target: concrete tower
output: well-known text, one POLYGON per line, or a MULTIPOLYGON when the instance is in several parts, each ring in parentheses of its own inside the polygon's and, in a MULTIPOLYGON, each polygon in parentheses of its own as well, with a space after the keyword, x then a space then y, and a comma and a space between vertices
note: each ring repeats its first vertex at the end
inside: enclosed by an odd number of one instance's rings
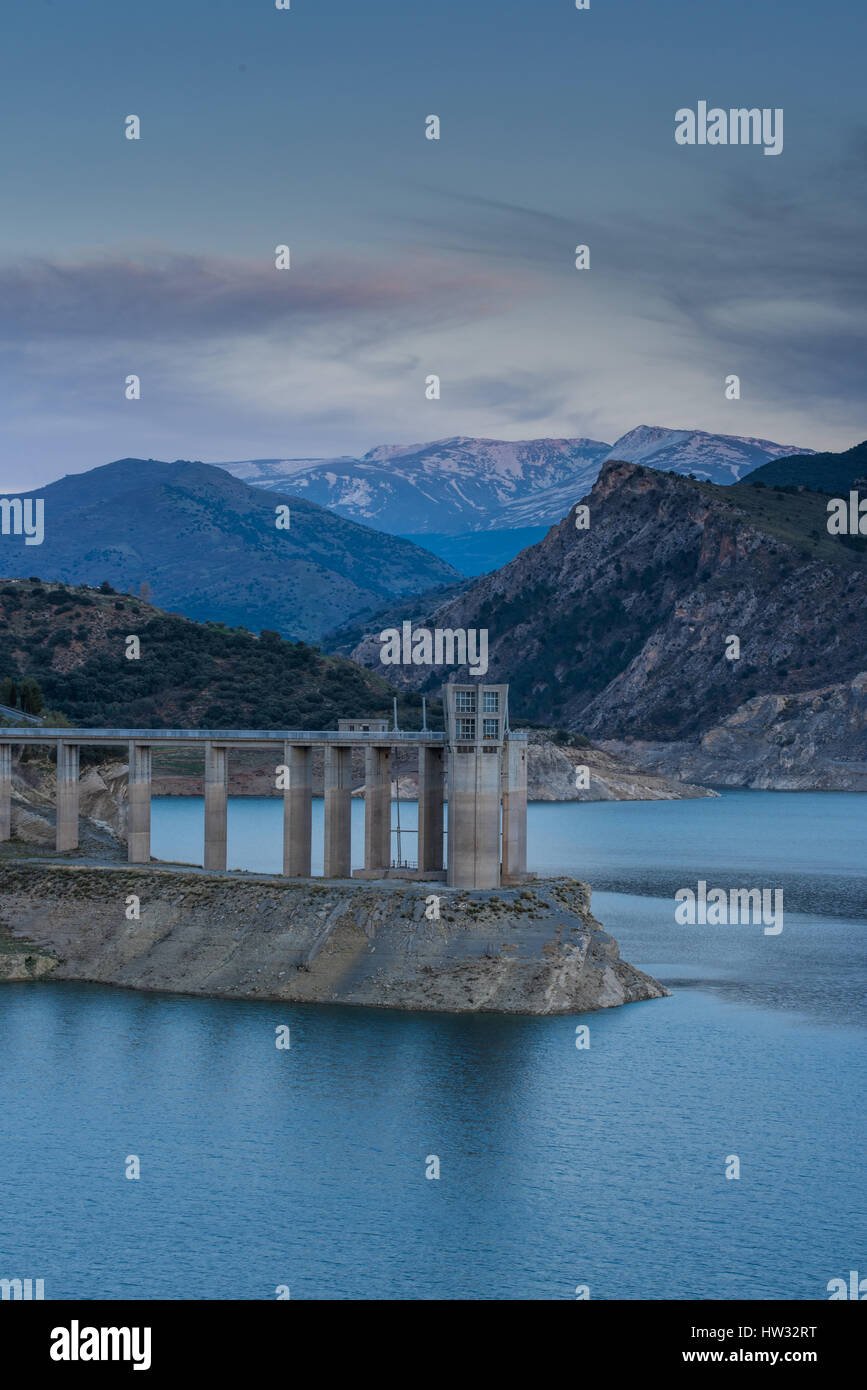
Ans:
POLYGON ((504 684, 448 684, 443 688, 448 787, 447 883, 452 887, 484 889, 499 887, 503 881, 517 882, 526 874, 526 735, 510 733, 508 718, 508 686, 504 684), (504 814, 501 852, 501 800, 504 814))

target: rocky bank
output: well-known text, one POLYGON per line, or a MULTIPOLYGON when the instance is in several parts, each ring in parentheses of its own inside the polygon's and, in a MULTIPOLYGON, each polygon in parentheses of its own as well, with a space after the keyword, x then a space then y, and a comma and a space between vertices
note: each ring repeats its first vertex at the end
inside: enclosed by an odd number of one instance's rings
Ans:
POLYGON ((431 884, 292 881, 251 875, 215 874, 168 867, 101 866, 5 858, 0 866, 0 979, 32 979, 49 972, 55 979, 95 981, 138 989, 236 998, 339 1003, 419 1010, 545 1014, 585 1012, 664 996, 669 991, 621 959, 617 943, 591 915, 589 887, 567 878, 537 882, 529 887, 469 892, 431 884), (131 894, 140 901, 140 918, 129 920, 131 894))
MULTIPOLYGON (((126 839, 128 770, 126 763, 114 762, 84 768, 80 777, 79 790, 80 817, 79 830, 81 853, 103 858, 117 855, 126 839)), ((56 773, 54 763, 45 757, 23 762, 15 755, 12 766, 11 826, 13 841, 36 848, 51 849, 55 842, 56 773)))
POLYGON ((627 758, 631 764, 666 778, 683 778, 719 787, 795 791, 810 790, 867 792, 867 673, 861 673, 850 682, 828 685, 793 695, 768 694, 752 698, 696 741, 658 743, 635 740, 606 742, 603 747, 618 759, 627 758))

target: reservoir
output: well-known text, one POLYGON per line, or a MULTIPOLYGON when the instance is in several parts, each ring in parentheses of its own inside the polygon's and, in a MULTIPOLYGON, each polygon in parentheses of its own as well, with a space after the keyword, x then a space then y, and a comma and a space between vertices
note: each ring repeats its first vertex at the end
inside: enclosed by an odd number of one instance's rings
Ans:
MULTIPOLYGON (((667 984, 672 997, 579 1016, 536 1017, 460 1016, 188 998, 50 981, 0 986, 0 1173, 0 1277, 43 1278, 47 1298, 272 1299, 287 1285, 293 1298, 570 1299, 586 1284, 592 1298, 824 1299, 828 1282, 864 1265, 863 1098, 867 1065, 867 871, 867 800, 856 795, 733 792, 699 801, 530 805, 528 862, 540 874, 569 874, 592 883, 594 914, 619 941, 623 957, 667 984), (673 894, 702 880, 710 886, 783 889, 784 930, 770 937, 757 925, 677 925, 673 894), (140 1180, 123 1176, 129 1155, 140 1159, 140 1180), (275 1047, 276 1029, 289 1027, 291 1048, 275 1047), (578 1026, 589 1026, 590 1048, 575 1047, 578 1026), (724 1177, 731 1156, 739 1158, 740 1179, 724 1177), (439 1179, 427 1179, 431 1155, 439 1158, 439 1179)), ((229 866, 272 872, 280 865, 281 802, 242 798, 229 802, 229 866)), ((154 856, 201 863, 202 802, 188 798, 154 801, 154 856)), ((401 803, 402 829, 414 826, 414 804, 401 803)), ((363 802, 352 803, 360 848, 363 802)))

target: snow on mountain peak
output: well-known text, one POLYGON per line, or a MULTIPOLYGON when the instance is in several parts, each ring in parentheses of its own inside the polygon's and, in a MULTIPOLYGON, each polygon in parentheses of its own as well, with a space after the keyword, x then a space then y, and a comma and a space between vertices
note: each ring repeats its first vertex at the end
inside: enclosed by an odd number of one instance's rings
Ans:
POLYGON ((694 476, 719 484, 733 484, 760 465, 785 454, 814 452, 765 440, 642 424, 619 438, 614 445, 586 438, 544 438, 514 441, 457 436, 422 443, 376 446, 359 458, 252 460, 222 465, 229 472, 261 487, 300 493, 346 517, 396 535, 459 535, 474 531, 547 526, 555 523, 591 488, 604 461, 615 459, 694 476))
POLYGON ((675 430, 662 427, 642 425, 622 436, 612 447, 606 458, 628 462, 649 464, 658 469, 694 474, 698 477, 721 484, 735 482, 768 460, 791 453, 811 454, 812 450, 780 444, 758 438, 712 434, 699 430, 675 430))

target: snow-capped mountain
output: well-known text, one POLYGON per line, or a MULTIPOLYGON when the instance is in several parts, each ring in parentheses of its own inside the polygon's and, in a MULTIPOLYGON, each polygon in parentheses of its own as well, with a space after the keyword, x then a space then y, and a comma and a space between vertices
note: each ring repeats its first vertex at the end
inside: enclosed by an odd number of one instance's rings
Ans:
POLYGON ((497 520, 514 504, 526 502, 553 489, 566 489, 571 506, 577 484, 591 486, 610 447, 604 442, 585 439, 506 441, 459 437, 405 446, 378 446, 359 459, 287 460, 258 460, 220 465, 250 484, 297 493, 352 520, 395 534, 458 534, 502 526, 536 524, 535 515, 529 523, 497 520))
POLYGON ((678 430, 642 425, 624 435, 612 447, 606 458, 637 463, 663 471, 672 471, 682 474, 694 474, 697 478, 723 485, 739 481, 749 472, 772 459, 793 454, 810 454, 815 451, 788 445, 780 445, 768 440, 746 437, 716 435, 697 430, 678 430))
POLYGON ((814 451, 764 440, 642 425, 622 436, 614 445, 586 438, 510 441, 457 437, 420 444, 377 446, 360 458, 250 460, 219 465, 249 484, 300 495, 352 520, 389 533, 418 537, 553 526, 592 486, 604 461, 611 458, 694 476, 723 485, 736 482, 756 467, 780 456, 814 451))
POLYGON ((297 475, 325 464, 348 465, 357 464, 358 460, 351 456, 343 456, 339 458, 327 460, 319 458, 258 459, 215 465, 223 468, 237 477, 250 484, 280 490, 280 486, 297 475))

